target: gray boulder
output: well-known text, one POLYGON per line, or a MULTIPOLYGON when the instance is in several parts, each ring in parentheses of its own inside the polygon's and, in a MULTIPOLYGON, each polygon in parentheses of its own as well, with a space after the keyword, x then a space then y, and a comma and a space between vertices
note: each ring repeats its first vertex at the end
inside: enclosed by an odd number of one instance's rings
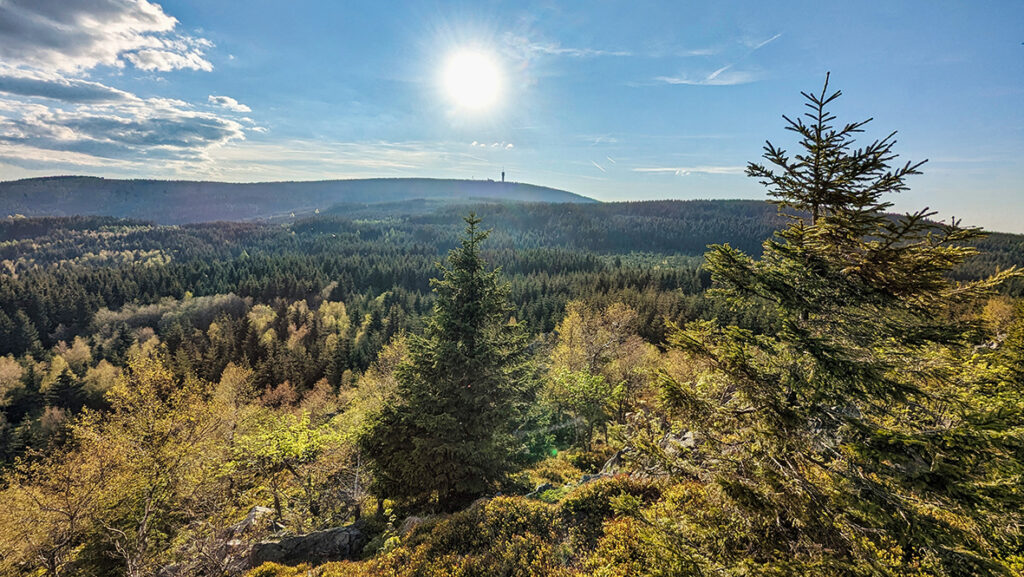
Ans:
POLYGON ((350 526, 339 527, 298 536, 284 538, 279 541, 268 541, 256 543, 251 551, 251 563, 254 567, 266 562, 273 562, 288 565, 296 565, 302 563, 318 564, 330 561, 349 560, 357 558, 368 540, 358 523, 350 526))

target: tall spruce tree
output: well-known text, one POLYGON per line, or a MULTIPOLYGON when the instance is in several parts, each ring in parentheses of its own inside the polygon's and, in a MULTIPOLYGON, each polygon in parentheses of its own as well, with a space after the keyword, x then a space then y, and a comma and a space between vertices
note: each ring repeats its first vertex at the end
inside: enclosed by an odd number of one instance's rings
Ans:
POLYGON ((437 299, 422 336, 409 338, 409 359, 397 368, 398 390, 368 422, 359 443, 372 462, 376 494, 416 507, 454 510, 493 489, 508 472, 511 462, 511 430, 527 374, 525 358, 526 335, 521 326, 510 319, 511 309, 497 270, 488 271, 479 249, 489 232, 478 229, 480 219, 471 213, 461 245, 449 253, 447 265, 438 264, 443 278, 431 280, 437 299))
POLYGON ((932 221, 927 210, 894 218, 886 195, 906 190, 905 178, 917 173, 921 163, 895 164, 894 134, 858 148, 854 140, 868 121, 837 125, 827 108, 841 93, 828 91, 828 77, 820 94, 804 94, 810 112, 786 126, 799 136, 800 152, 792 156, 768 142, 764 156, 768 165, 750 163, 747 174, 760 180, 783 209, 793 212, 790 226, 765 243, 759 260, 726 245, 712 246, 706 257, 718 295, 739 306, 757 305, 776 314, 782 331, 767 336, 713 322, 695 322, 672 335, 671 344, 688 353, 689 369, 661 379, 667 421, 637 419, 634 437, 641 463, 670 474, 679 483, 669 508, 651 516, 652 538, 662 540, 672 568, 685 574, 982 575, 1007 573, 1003 558, 1019 547, 1022 422, 1020 409, 994 404, 964 372, 965 360, 974 354, 969 308, 1016 271, 1005 271, 980 282, 954 283, 947 273, 975 251, 967 246, 981 231, 932 221))

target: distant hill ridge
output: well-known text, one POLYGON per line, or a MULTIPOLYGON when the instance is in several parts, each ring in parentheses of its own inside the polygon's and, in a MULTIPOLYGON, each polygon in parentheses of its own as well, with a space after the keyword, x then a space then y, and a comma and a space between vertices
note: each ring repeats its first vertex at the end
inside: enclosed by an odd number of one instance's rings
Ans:
POLYGON ((371 204, 423 199, 458 202, 477 200, 571 203, 595 203, 593 199, 562 190, 519 182, 417 178, 384 178, 343 180, 234 183, 203 181, 133 180, 78 176, 59 176, 0 182, 0 215, 22 214, 28 216, 102 215, 150 220, 162 224, 174 224, 226 220, 234 221, 272 218, 327 209, 340 204, 371 204))

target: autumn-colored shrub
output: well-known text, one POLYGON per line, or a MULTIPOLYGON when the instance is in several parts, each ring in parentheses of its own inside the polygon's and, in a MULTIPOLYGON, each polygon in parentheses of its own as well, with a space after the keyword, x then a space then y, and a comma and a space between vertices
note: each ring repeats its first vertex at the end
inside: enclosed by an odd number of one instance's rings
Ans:
POLYGON ((599 472, 605 464, 615 453, 616 449, 603 442, 599 443, 595 442, 591 448, 586 450, 582 449, 574 449, 561 454, 562 458, 574 467, 584 473, 595 474, 599 472))
POLYGON ((310 573, 310 566, 303 564, 294 567, 270 562, 267 562, 247 573, 244 577, 296 577, 305 576, 310 573))
POLYGON ((574 546, 592 548, 601 536, 603 523, 615 515, 617 501, 621 501, 623 497, 631 497, 641 503, 650 502, 659 497, 660 489, 654 484, 648 481, 635 479, 625 475, 605 478, 585 484, 567 496, 563 501, 560 508, 561 518, 570 536, 570 541, 574 546))
POLYGON ((544 460, 523 472, 528 474, 535 488, 538 484, 549 483, 556 485, 562 485, 579 481, 584 473, 578 468, 571 463, 569 459, 565 458, 562 453, 557 457, 544 460))
MULTIPOLYGON (((499 575, 513 577, 566 577, 573 574, 558 533, 557 508, 537 501, 518 497, 499 497, 486 501, 479 501, 466 509, 446 517, 428 520, 413 530, 396 549, 361 562, 326 563, 315 570, 318 577, 361 577, 365 576, 418 577, 434 577, 499 575)), ((265 566, 249 573, 246 577, 291 577, 292 573, 282 572, 273 565, 266 570, 279 572, 257 573, 265 566)))
POLYGON ((626 577, 644 574, 651 568, 649 544, 643 542, 638 520, 626 518, 610 521, 605 525, 604 536, 600 539, 594 552, 586 560, 583 567, 595 577, 626 577))

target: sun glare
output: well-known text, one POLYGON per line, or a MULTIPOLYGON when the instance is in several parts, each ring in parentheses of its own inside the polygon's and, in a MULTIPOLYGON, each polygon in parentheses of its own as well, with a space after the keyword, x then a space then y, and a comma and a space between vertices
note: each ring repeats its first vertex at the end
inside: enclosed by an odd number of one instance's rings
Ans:
POLYGON ((477 51, 461 51, 450 56, 444 69, 443 84, 449 98, 460 108, 475 111, 486 110, 495 104, 500 96, 501 86, 501 74, 498 66, 490 55, 477 51))

